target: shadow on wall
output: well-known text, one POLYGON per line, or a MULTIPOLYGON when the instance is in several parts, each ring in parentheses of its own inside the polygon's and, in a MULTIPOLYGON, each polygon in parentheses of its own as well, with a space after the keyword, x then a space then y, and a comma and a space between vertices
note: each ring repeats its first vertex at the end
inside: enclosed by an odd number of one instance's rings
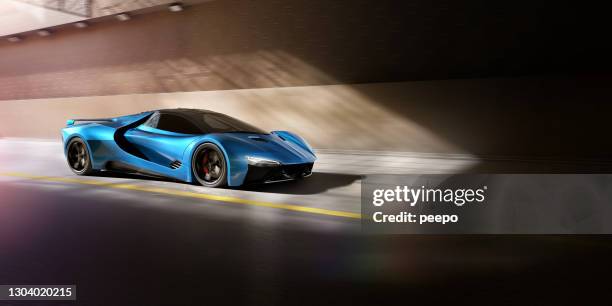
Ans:
POLYGON ((612 160, 612 140, 609 136, 609 116, 612 111, 612 91, 608 88, 612 81, 612 77, 607 75, 594 76, 545 76, 537 77, 459 80, 427 82, 413 82, 400 86, 388 86, 372 87, 367 90, 356 89, 380 106, 397 115, 408 119, 443 139, 450 140, 457 146, 475 155, 486 157, 505 156, 519 156, 531 158, 558 159, 599 159, 612 160))
POLYGON ((310 85, 321 84, 333 84, 338 82, 315 67, 292 55, 282 50, 259 50, 253 52, 191 58, 170 59, 156 63, 149 63, 147 67, 152 81, 165 92, 188 91, 196 91, 209 87, 222 89, 288 87, 298 84, 310 85))

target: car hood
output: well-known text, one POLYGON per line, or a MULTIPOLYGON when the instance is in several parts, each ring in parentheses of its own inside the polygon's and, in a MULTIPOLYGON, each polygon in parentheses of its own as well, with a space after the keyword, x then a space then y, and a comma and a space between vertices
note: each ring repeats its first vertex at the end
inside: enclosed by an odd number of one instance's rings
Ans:
POLYGON ((283 164, 313 163, 316 159, 315 155, 296 144, 290 141, 285 140, 277 135, 273 134, 239 133, 223 133, 218 135, 220 140, 226 148, 232 150, 232 155, 236 155, 241 157, 246 156, 251 156, 270 159, 278 161, 283 164))

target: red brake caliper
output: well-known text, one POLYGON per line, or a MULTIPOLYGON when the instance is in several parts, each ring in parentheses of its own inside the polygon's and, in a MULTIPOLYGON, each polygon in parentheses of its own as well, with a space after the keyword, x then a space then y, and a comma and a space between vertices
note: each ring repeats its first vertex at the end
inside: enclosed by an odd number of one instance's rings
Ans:
POLYGON ((204 174, 208 174, 209 171, 207 167, 208 156, 208 152, 206 152, 204 156, 203 163, 203 168, 204 174))

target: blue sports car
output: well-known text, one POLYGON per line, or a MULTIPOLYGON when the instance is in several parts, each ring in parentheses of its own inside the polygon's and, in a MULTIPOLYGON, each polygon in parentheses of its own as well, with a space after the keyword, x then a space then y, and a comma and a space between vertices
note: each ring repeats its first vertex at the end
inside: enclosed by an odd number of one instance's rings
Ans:
POLYGON ((205 110, 191 109, 166 109, 113 118, 95 119, 67 119, 67 125, 62 131, 64 150, 70 170, 79 175, 87 175, 97 171, 120 171, 174 179, 210 187, 235 186, 251 183, 264 183, 300 179, 310 175, 316 157, 313 150, 307 142, 298 135, 285 131, 274 131, 269 133, 244 122, 223 114, 205 110))

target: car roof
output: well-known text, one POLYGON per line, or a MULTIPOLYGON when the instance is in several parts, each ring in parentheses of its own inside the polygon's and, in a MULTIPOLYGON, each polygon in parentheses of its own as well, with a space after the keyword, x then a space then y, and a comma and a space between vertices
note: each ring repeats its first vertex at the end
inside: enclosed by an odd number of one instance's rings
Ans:
POLYGON ((205 113, 217 113, 212 111, 202 109, 198 109, 180 108, 176 108, 174 109, 161 109, 157 110, 157 112, 183 115, 191 115, 205 113))

